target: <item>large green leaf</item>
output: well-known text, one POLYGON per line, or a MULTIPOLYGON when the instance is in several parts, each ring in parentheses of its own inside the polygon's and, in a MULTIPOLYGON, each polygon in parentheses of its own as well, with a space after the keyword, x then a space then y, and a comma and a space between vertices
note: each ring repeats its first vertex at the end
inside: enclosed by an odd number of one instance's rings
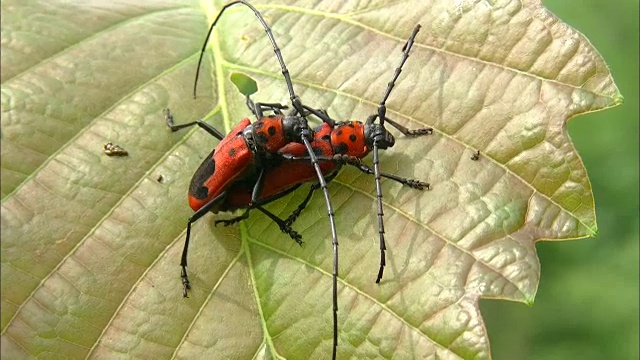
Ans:
MULTIPOLYGON (((222 5, 165 0, 139 3, 2 1, 2 358, 115 358, 328 358, 331 350, 331 245, 324 201, 318 195, 294 226, 306 239, 301 249, 260 213, 236 227, 214 228, 212 214, 195 224, 190 254, 191 298, 183 300, 178 265, 189 211, 185 195, 192 173, 217 142, 201 130, 170 133, 163 122, 162 108, 171 107, 178 123, 206 116, 208 122, 226 130, 248 114, 241 95, 229 80, 230 73, 243 72, 258 81, 257 101, 287 103, 288 95, 270 44, 253 14, 246 7, 234 7, 220 22, 206 57, 196 101, 190 95, 198 54, 208 23, 222 5), (101 146, 109 140, 128 149, 129 157, 106 157, 101 146)), ((380 286, 374 283, 379 260, 374 179, 348 168, 330 185, 340 240, 339 314, 339 358, 490 358, 488 338, 478 310, 479 296, 532 303, 540 275, 534 242, 585 237, 597 234, 592 194, 585 170, 565 130, 567 120, 579 114, 617 105, 622 99, 603 60, 584 37, 555 18, 536 1, 301 1, 258 5, 271 25, 304 103, 328 110, 334 119, 363 119, 373 112, 400 57, 400 49, 416 23, 424 25, 388 104, 389 116, 410 127, 432 126, 435 134, 421 139, 399 139, 394 148, 382 153, 382 170, 430 182, 434 190, 422 193, 388 181, 383 182, 388 246, 386 275, 380 286), (479 162, 469 159, 476 149, 481 151, 479 162)), ((269 210, 286 217, 304 196, 295 194, 270 205, 269 210)))

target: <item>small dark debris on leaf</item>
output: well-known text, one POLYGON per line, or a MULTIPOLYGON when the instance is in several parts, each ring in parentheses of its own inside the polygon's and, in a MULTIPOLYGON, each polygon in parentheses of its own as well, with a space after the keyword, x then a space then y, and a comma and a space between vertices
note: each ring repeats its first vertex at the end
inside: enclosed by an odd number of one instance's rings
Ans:
POLYGON ((163 175, 161 174, 159 174, 157 178, 157 182, 159 183, 163 183, 164 179, 163 175))
POLYGON ((174 123, 173 116, 171 112, 168 108, 164 108, 163 111, 163 113, 165 117, 165 121, 169 126, 170 128, 174 123))
POLYGON ((478 161, 480 156, 480 152, 478 149, 471 157, 470 159, 474 161, 478 161))
POLYGON ((105 154, 109 156, 128 156, 128 152, 125 149, 118 145, 111 142, 107 142, 103 147, 104 151, 105 154))

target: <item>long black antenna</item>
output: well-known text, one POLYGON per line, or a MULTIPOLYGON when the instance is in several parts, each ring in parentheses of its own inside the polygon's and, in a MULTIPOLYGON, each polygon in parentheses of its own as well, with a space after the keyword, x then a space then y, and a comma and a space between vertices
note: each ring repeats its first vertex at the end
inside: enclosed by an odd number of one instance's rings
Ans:
POLYGON ((225 4, 210 27, 203 45, 199 59, 194 84, 193 94, 195 99, 196 94, 197 82, 202 61, 207 44, 214 27, 226 9, 238 3, 243 4, 250 8, 254 13, 261 23, 272 45, 276 56, 281 67, 284 78, 288 88, 292 105, 303 121, 301 125, 301 138, 306 148, 316 172, 321 189, 322 188, 330 221, 332 237, 333 255, 333 282, 332 286, 333 300, 333 342, 332 359, 336 360, 338 334, 337 317, 338 305, 337 298, 338 256, 338 243, 334 212, 329 196, 327 183, 323 175, 316 155, 313 150, 309 141, 313 136, 308 127, 306 119, 305 110, 301 101, 294 91, 293 84, 279 48, 274 38, 270 28, 258 10, 252 5, 244 0, 238 0, 225 4))
MULTIPOLYGON (((379 150, 378 141, 384 140, 381 137, 387 132, 383 131, 376 136, 373 141, 373 162, 378 210, 379 240, 381 256, 379 271, 375 283, 379 283, 383 275, 385 264, 385 252, 386 248, 384 236, 385 232, 384 230, 383 215, 384 217, 382 198, 382 189, 380 180, 381 176, 378 151, 379 150)), ((418 23, 414 29, 408 40, 402 49, 403 53, 400 64, 396 69, 392 78, 388 85, 378 108, 378 118, 380 121, 380 125, 384 130, 384 122, 386 115, 386 107, 385 103, 394 87, 396 81, 402 71, 402 67, 408 58, 410 50, 413 44, 415 38, 421 27, 418 23)))
POLYGON ((389 82, 384 95, 379 105, 378 112, 378 116, 381 125, 385 125, 384 124, 386 113, 386 102, 401 72, 404 64, 408 58, 410 49, 413 46, 414 40, 421 27, 418 23, 415 27, 411 35, 405 44, 402 49, 403 55, 400 64, 396 69, 393 76, 391 81, 389 82))
MULTIPOLYGON (((253 5, 244 0, 236 0, 224 5, 210 27, 203 45, 198 62, 194 84, 193 93, 194 99, 196 96, 197 81, 198 81, 201 64, 209 39, 215 26, 227 8, 239 3, 245 5, 251 9, 262 24, 268 37, 272 44, 274 51, 282 69, 282 73, 285 79, 291 97, 292 103, 297 98, 294 93, 293 86, 288 70, 282 57, 280 49, 277 45, 270 28, 261 14, 253 5)), ((301 107, 298 111, 302 111, 301 107)))

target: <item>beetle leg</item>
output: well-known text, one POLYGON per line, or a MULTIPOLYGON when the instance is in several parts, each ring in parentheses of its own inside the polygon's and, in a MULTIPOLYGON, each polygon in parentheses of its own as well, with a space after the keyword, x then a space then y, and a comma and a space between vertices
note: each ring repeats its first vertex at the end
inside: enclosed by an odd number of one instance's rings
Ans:
POLYGON ((249 95, 246 95, 246 104, 249 109, 254 115, 258 121, 259 120, 263 118, 263 116, 262 109, 255 103, 251 100, 249 95))
POLYGON ((256 106, 260 107, 262 111, 271 111, 278 115, 282 115, 283 114, 281 110, 289 109, 288 108, 288 106, 277 103, 255 103, 256 106))
POLYGON ((409 129, 390 119, 386 117, 385 116, 385 121, 391 125, 402 133, 406 136, 417 136, 428 135, 433 133, 433 128, 428 127, 424 128, 414 129, 413 130, 409 129))
POLYGON ((261 193, 264 186, 264 179, 266 172, 264 168, 262 168, 258 177, 255 184, 252 192, 251 203, 249 203, 249 206, 252 207, 259 202, 259 198, 261 193))
MULTIPOLYGON (((286 225, 292 225, 300 214, 305 209, 311 198, 314 192, 320 188, 319 183, 315 183, 311 185, 310 189, 305 198, 285 221, 286 225)), ((337 171, 332 174, 326 177, 327 183, 333 180, 337 176, 338 172, 337 171)))
POLYGON ((311 187, 305 198, 292 213, 285 221, 286 224, 290 226, 294 223, 297 218, 306 207, 312 196, 315 191, 320 188, 319 184, 318 183, 314 183, 311 187))
POLYGON ((188 291, 191 287, 188 277, 187 272, 187 262, 188 248, 190 239, 191 225, 193 223, 203 216, 208 212, 216 205, 226 197, 226 191, 211 200, 199 209, 188 219, 186 236, 184 245, 181 257, 181 275, 183 286, 183 297, 188 297, 188 291))
MULTIPOLYGON (((393 180, 402 184, 418 190, 430 189, 430 184, 428 183, 417 180, 405 178, 392 174, 381 172, 380 175, 391 180, 393 180)), ((374 175, 374 170, 367 165, 363 164, 351 164, 363 172, 370 175, 374 175)))
POLYGON ((214 223, 215 226, 218 226, 218 224, 222 224, 226 227, 246 219, 249 217, 249 213, 250 209, 247 209, 242 215, 229 219, 216 220, 214 223))
POLYGON ((194 125, 197 125, 219 140, 222 140, 224 137, 224 135, 216 129, 210 125, 206 123, 201 120, 197 120, 192 122, 178 125, 175 126, 173 116, 169 109, 165 108, 163 111, 165 115, 166 124, 170 128, 173 133, 184 128, 190 127, 194 125))
POLYGON ((288 235, 295 241, 301 246, 303 242, 302 240, 302 236, 292 229, 288 223, 284 220, 280 219, 279 217, 260 206, 255 206, 255 208, 259 210, 269 217, 273 221, 277 224, 282 232, 288 235))
POLYGON ((250 111, 255 115, 258 120, 263 118, 264 115, 263 111, 271 111, 278 115, 282 115, 281 110, 288 109, 289 106, 278 103, 261 103, 259 102, 255 103, 251 100, 249 95, 246 95, 246 104, 250 111))
POLYGON ((306 105, 303 105, 303 108, 306 110, 311 114, 312 114, 320 119, 325 123, 326 123, 332 127, 336 126, 335 125, 335 120, 329 117, 329 116, 326 110, 322 109, 315 109, 310 107, 306 105))

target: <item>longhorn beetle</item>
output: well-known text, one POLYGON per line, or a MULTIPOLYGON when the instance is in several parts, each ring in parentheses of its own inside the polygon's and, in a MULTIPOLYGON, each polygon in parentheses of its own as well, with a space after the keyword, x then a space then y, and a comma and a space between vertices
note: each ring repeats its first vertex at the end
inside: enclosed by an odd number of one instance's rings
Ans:
MULTIPOLYGON (((333 288, 333 307, 334 331, 333 358, 335 358, 337 345, 337 271, 338 267, 337 242, 333 213, 323 173, 327 172, 329 181, 334 178, 343 163, 355 165, 364 172, 375 175, 377 192, 381 258, 380 268, 376 282, 380 282, 385 264, 382 201, 380 178, 386 177, 419 189, 428 188, 428 184, 381 173, 379 168, 378 149, 385 149, 394 145, 395 139, 384 127, 385 120, 408 137, 432 133, 430 128, 409 130, 386 117, 386 101, 398 77, 419 29, 418 24, 403 49, 402 60, 387 88, 377 114, 370 116, 364 124, 356 121, 336 123, 322 110, 314 109, 302 104, 293 91, 292 83, 282 57, 268 26, 258 11, 246 1, 235 1, 224 6, 211 26, 201 52, 194 87, 194 97, 201 60, 213 28, 225 10, 234 4, 241 3, 251 8, 262 24, 273 46, 287 84, 294 110, 289 116, 283 117, 281 111, 286 105, 253 103, 247 95, 247 104, 258 119, 253 125, 246 118, 225 138, 219 132, 200 120, 182 125, 174 125, 169 112, 167 110, 167 123, 173 131, 194 125, 200 126, 221 141, 195 174, 189 191, 190 203, 196 213, 189 220, 181 264, 185 297, 190 286, 186 273, 186 257, 191 223, 209 211, 225 211, 244 207, 249 209, 256 208, 266 214, 279 224, 282 231, 298 241, 297 234, 288 227, 304 208, 315 190, 322 187, 331 224, 334 255, 333 288), (300 184, 311 180, 308 174, 312 167, 319 182, 312 185, 310 192, 293 214, 285 222, 259 206, 284 195, 297 188, 300 184), (277 168, 278 161, 272 152, 282 145, 282 141, 290 143, 277 154, 289 161, 310 161, 312 165, 304 165, 308 175, 302 176, 302 172, 294 172, 289 184, 278 185, 270 176, 277 173, 271 169, 277 168), (320 137, 330 148, 322 148, 317 156, 309 141, 314 133, 308 129, 305 116, 311 114, 324 121, 325 134, 320 137), (359 159, 367 155, 372 149, 374 153, 374 169, 360 164, 359 159), (216 172, 216 161, 229 166, 231 170, 216 172), (239 148, 243 156, 237 164, 231 159, 239 148), (263 118, 262 110, 272 110, 276 115, 263 118), (277 136, 277 142, 259 131, 266 126, 269 136, 277 136), (319 160, 330 164, 320 165, 319 160), (227 153, 228 144, 233 144, 227 153), (376 118, 380 119, 379 123, 375 123, 376 118)), ((227 225, 245 218, 248 212, 236 219, 217 221, 227 225)))

